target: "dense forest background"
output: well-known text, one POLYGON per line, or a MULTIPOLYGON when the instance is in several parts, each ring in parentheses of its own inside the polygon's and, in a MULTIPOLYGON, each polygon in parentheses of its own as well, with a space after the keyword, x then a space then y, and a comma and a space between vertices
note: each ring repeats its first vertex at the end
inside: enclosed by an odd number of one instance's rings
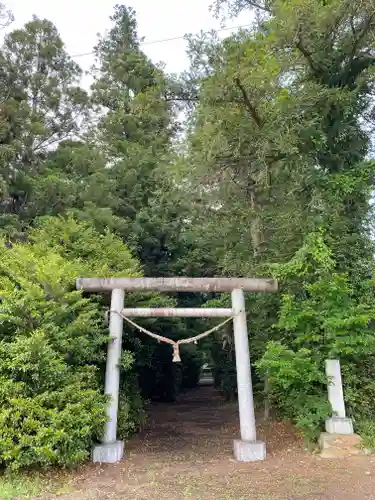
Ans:
MULTIPOLYGON (((375 121, 375 6, 373 0, 216 0, 212 13, 225 19, 246 10, 254 11, 254 25, 220 41, 213 33, 189 37, 189 71, 171 76, 142 53, 134 11, 122 5, 114 9, 111 29, 97 41, 91 91, 80 88, 81 69, 69 56, 54 24, 38 18, 6 35, 0 51, 0 229, 2 236, 0 274, 0 463, 9 468, 76 464, 87 458, 92 442, 100 438, 104 420, 103 380, 107 335, 105 315, 109 297, 84 295, 74 289, 77 276, 273 276, 280 281, 280 295, 248 295, 249 331, 257 402, 267 418, 270 413, 291 419, 309 441, 314 441, 329 411, 323 362, 328 357, 341 358, 348 411, 360 432, 375 443, 375 329, 373 215, 372 197, 375 169, 372 153, 375 121)), ((137 431, 145 419, 144 402, 152 397, 174 402, 180 391, 195 386, 204 360, 213 364, 216 385, 226 398, 236 398, 236 378, 231 327, 196 345, 189 345, 182 353, 182 364, 173 364, 170 348, 124 327, 119 433, 122 439, 137 431)), ((227 295, 177 295, 127 294, 128 306, 189 305, 228 305, 227 295)), ((142 324, 173 339, 188 337, 210 326, 205 320, 148 319, 142 324)), ((3 25, 12 21, 5 6, 0 9, 3 25)))

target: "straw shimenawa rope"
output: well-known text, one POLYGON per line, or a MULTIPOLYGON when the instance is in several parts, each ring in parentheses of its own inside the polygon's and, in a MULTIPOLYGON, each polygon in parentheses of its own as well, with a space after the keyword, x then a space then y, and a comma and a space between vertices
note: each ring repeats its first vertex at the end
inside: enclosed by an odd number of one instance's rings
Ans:
POLYGON ((139 325, 130 319, 120 312, 114 310, 110 310, 109 313, 113 312, 120 316, 131 325, 135 328, 153 338, 161 342, 167 343, 173 346, 173 362, 181 362, 179 347, 182 344, 187 344, 191 343, 196 342, 220 329, 226 324, 233 320, 234 315, 228 318, 216 326, 196 336, 181 340, 175 341, 166 337, 156 334, 150 331, 139 325))

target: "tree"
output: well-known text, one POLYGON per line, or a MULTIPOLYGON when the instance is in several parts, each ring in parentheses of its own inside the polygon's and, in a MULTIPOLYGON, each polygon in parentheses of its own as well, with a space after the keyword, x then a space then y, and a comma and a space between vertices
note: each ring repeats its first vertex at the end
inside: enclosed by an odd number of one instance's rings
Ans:
POLYGON ((3 29, 7 27, 13 22, 14 18, 13 13, 9 10, 5 4, 1 2, 0 5, 0 28, 4 28, 3 29))
MULTIPOLYGON (((288 262, 302 245, 306 236, 321 227, 326 228, 326 239, 333 253, 337 273, 348 273, 348 281, 356 290, 372 273, 371 212, 370 196, 375 163, 366 158, 370 146, 371 130, 363 126, 364 120, 372 121, 374 8, 372 2, 350 4, 343 0, 322 3, 316 0, 302 0, 287 2, 277 1, 264 3, 248 1, 217 2, 228 5, 234 15, 244 8, 255 8, 264 13, 251 29, 245 30, 222 41, 205 37, 191 43, 192 75, 200 75, 198 86, 199 98, 190 122, 187 168, 183 171, 193 194, 204 215, 193 219, 197 226, 195 232, 211 250, 223 272, 241 275, 266 273, 270 262, 288 262)), ((262 296, 249 300, 249 306, 256 311, 256 319, 251 330, 252 343, 258 356, 262 356, 268 340, 277 337, 272 325, 277 319, 277 298, 265 301, 262 296)))
MULTIPOLYGON (((112 186, 111 197, 117 201, 117 206, 112 208, 114 215, 122 220, 123 224, 118 233, 130 246, 143 265, 144 273, 149 276, 169 276, 181 273, 200 273, 207 259, 198 264, 196 256, 197 248, 188 231, 191 200, 185 196, 182 190, 176 187, 175 164, 179 161, 174 143, 179 127, 176 117, 178 107, 172 95, 176 82, 163 72, 162 68, 152 63, 141 50, 134 10, 118 5, 112 18, 112 28, 104 38, 100 39, 96 49, 98 64, 97 79, 93 87, 94 100, 105 112, 94 133, 95 143, 100 144, 107 161, 107 177, 112 186), (193 256, 193 265, 189 256, 193 256)), ((162 319, 156 324, 168 336, 175 338, 184 336, 198 325, 186 322, 172 323, 162 319)), ((170 359, 169 348, 162 347, 161 359, 163 363, 170 359)), ((167 374, 163 383, 172 378, 167 374)), ((190 295, 185 301, 193 300, 190 295)), ((178 297, 179 304, 184 305, 178 297)), ((160 359, 154 362, 160 364, 160 359)))
POLYGON ((259 13, 264 15, 269 13, 273 4, 273 0, 215 0, 214 4, 212 4, 211 9, 215 14, 217 16, 224 11, 224 19, 226 14, 231 17, 237 17, 241 12, 248 10, 255 10, 259 15, 259 13))
POLYGON ((107 161, 111 166, 108 170, 108 177, 114 184, 112 195, 118 200, 118 205, 114 211, 115 215, 127 221, 128 226, 122 234, 126 241, 132 241, 132 245, 145 267, 147 274, 152 275, 163 268, 170 259, 170 244, 171 232, 168 227, 174 219, 177 223, 176 207, 172 207, 167 195, 171 190, 171 184, 168 178, 168 169, 172 160, 172 141, 177 130, 174 115, 173 104, 165 100, 163 96, 169 84, 168 79, 161 69, 153 64, 141 50, 137 31, 134 11, 123 6, 117 6, 114 14, 111 18, 113 25, 107 36, 99 40, 96 50, 99 67, 97 79, 93 87, 94 101, 107 110, 104 117, 99 121, 95 139, 102 147, 105 152, 107 161))
MULTIPOLYGON (((30 225, 39 227, 42 216, 63 216, 62 219, 43 219, 44 237, 51 244, 53 235, 54 243, 50 251, 57 251, 68 258, 67 249, 76 239, 75 258, 93 258, 93 274, 111 275, 115 271, 124 272, 126 259, 110 231, 115 231, 140 259, 148 275, 174 273, 167 266, 173 251, 179 259, 182 252, 178 234, 183 222, 176 216, 176 206, 163 188, 171 189, 172 183, 164 174, 173 156, 171 149, 175 128, 172 107, 163 96, 167 80, 161 69, 154 66, 140 50, 136 35, 134 14, 120 6, 113 17, 114 29, 98 45, 102 66, 91 100, 74 85, 74 78, 80 75, 80 69, 71 62, 51 22, 36 20, 10 35, 3 50, 3 57, 7 64, 4 71, 4 89, 10 88, 14 94, 7 96, 6 109, 14 105, 14 116, 8 120, 4 135, 4 172, 3 232, 23 240, 35 237, 30 225), (112 103, 97 124, 92 123, 91 134, 84 134, 91 103, 102 108, 107 105, 107 98, 112 103), (80 120, 69 119, 74 106, 81 112, 80 120), (98 263, 99 245, 105 245, 106 254, 98 263), (121 51, 129 34, 131 50, 121 51), (114 264, 114 250, 122 260, 114 264), (122 57, 122 71, 117 67, 118 57, 122 57), (123 93, 127 88, 128 100, 123 99, 123 93), (162 205, 168 199, 167 210, 162 205), (105 267, 106 257, 110 263, 105 267), (96 238, 98 245, 92 245, 96 238), (112 245, 110 252, 107 243, 112 245)), ((153 341, 139 341, 138 334, 131 332, 124 338, 124 349, 134 354, 135 364, 130 374, 124 378, 127 393, 138 397, 136 377, 149 365, 157 350, 153 341)), ((157 330, 175 337, 184 335, 184 325, 166 320, 155 325, 157 330)), ((127 298, 139 304, 160 303, 171 304, 176 302, 153 294, 138 294, 127 298)), ((125 413, 123 429, 135 428, 125 413)), ((163 357, 171 364, 169 348, 163 348, 163 357)), ((146 377, 141 391, 148 390, 149 381, 146 377)), ((130 414, 135 405, 130 401, 130 414)), ((174 380, 167 373, 167 380, 174 380)))
MULTIPOLYGON (((296 238, 301 219, 306 223, 314 217, 319 224, 335 225, 345 243, 338 252, 357 247, 360 237, 368 228, 366 217, 369 210, 369 193, 366 187, 371 181, 373 164, 364 161, 370 139, 360 125, 367 105, 371 102, 372 90, 371 86, 372 76, 364 67, 356 84, 351 88, 337 68, 343 65, 351 48, 355 52, 345 71, 349 74, 357 68, 355 59, 366 50, 372 33, 371 6, 365 3, 360 12, 356 9, 346 10, 342 1, 321 10, 317 2, 300 2, 299 6, 274 2, 272 9, 273 17, 262 26, 227 39, 223 43, 205 42, 195 52, 199 54, 206 53, 208 62, 208 76, 202 79, 200 100, 194 120, 192 152, 197 152, 197 164, 203 165, 198 173, 198 182, 209 180, 216 188, 210 190, 209 199, 216 196, 222 205, 218 218, 225 212, 225 199, 239 199, 238 216, 243 224, 249 212, 245 207, 250 205, 252 211, 250 240, 253 254, 272 241, 277 241, 277 248, 287 248, 293 251, 301 240, 302 233, 296 238), (326 43, 315 56, 323 68, 331 68, 326 75, 311 72, 311 65, 292 44, 294 28, 284 23, 284 19, 295 19, 295 25, 301 25, 307 45, 316 46, 321 37, 337 36, 342 28, 333 26, 331 19, 339 17, 344 25, 350 26, 356 15, 363 15, 365 30, 359 40, 359 26, 355 36, 350 34, 328 52, 326 43), (278 228, 282 237, 291 236, 292 246, 278 241, 278 228), (315 22, 303 14, 311 7, 315 22), (347 215, 336 221, 334 215, 342 210, 347 215), (246 206, 240 204, 246 198, 246 206), (331 34, 335 27, 336 35, 331 34)), ((353 257, 342 255, 339 264, 345 259, 347 265, 353 264, 353 257)), ((371 65, 371 58, 369 53, 364 59, 371 65)), ((366 238, 362 242, 366 247, 366 238)))
POLYGON ((2 121, 0 129, 3 153, 1 157, 0 174, 2 183, 1 198, 2 223, 3 231, 14 225, 22 226, 22 220, 28 220, 28 206, 34 185, 42 167, 46 155, 63 139, 74 137, 81 131, 88 114, 88 95, 77 84, 81 71, 65 51, 64 45, 56 29, 51 22, 35 18, 21 29, 17 29, 6 36, 0 55, 1 63, 1 72, 0 76, 2 103, 2 121))

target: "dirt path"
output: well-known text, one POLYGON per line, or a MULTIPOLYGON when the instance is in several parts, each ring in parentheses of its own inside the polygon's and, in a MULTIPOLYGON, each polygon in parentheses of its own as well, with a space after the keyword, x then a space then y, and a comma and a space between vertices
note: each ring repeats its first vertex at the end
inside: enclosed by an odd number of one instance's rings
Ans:
POLYGON ((268 456, 266 461, 246 464, 235 462, 232 458, 232 439, 239 436, 237 409, 235 404, 224 404, 212 387, 203 387, 182 396, 179 404, 153 404, 150 409, 148 426, 143 433, 132 440, 127 446, 128 459, 119 464, 111 466, 88 466, 81 470, 76 482, 76 492, 58 497, 67 500, 117 499, 130 500, 296 500, 356 500, 375 499, 375 457, 357 457, 341 460, 325 460, 304 451, 301 441, 291 428, 278 422, 258 427, 259 438, 266 440, 268 456))

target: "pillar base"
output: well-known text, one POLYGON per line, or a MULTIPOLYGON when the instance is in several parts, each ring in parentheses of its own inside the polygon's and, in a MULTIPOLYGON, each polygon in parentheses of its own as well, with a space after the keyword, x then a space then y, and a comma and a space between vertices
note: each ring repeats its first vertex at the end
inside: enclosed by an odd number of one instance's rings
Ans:
POLYGON ((325 425, 326 432, 330 434, 335 434, 350 435, 354 433, 352 419, 348 418, 333 417, 326 420, 325 425))
POLYGON ((319 444, 321 451, 321 458, 341 458, 356 455, 362 455, 366 452, 361 448, 362 441, 359 435, 353 434, 350 435, 346 434, 336 434, 322 433, 319 440, 319 444))
POLYGON ((93 447, 91 457, 91 461, 94 463, 114 463, 118 462, 122 460, 124 456, 124 441, 116 441, 112 443, 100 444, 93 447))
POLYGON ((260 441, 246 441, 238 439, 239 440, 234 440, 233 447, 234 452, 234 456, 237 461, 244 462, 248 462, 264 460, 266 457, 266 446, 264 442, 260 441))

